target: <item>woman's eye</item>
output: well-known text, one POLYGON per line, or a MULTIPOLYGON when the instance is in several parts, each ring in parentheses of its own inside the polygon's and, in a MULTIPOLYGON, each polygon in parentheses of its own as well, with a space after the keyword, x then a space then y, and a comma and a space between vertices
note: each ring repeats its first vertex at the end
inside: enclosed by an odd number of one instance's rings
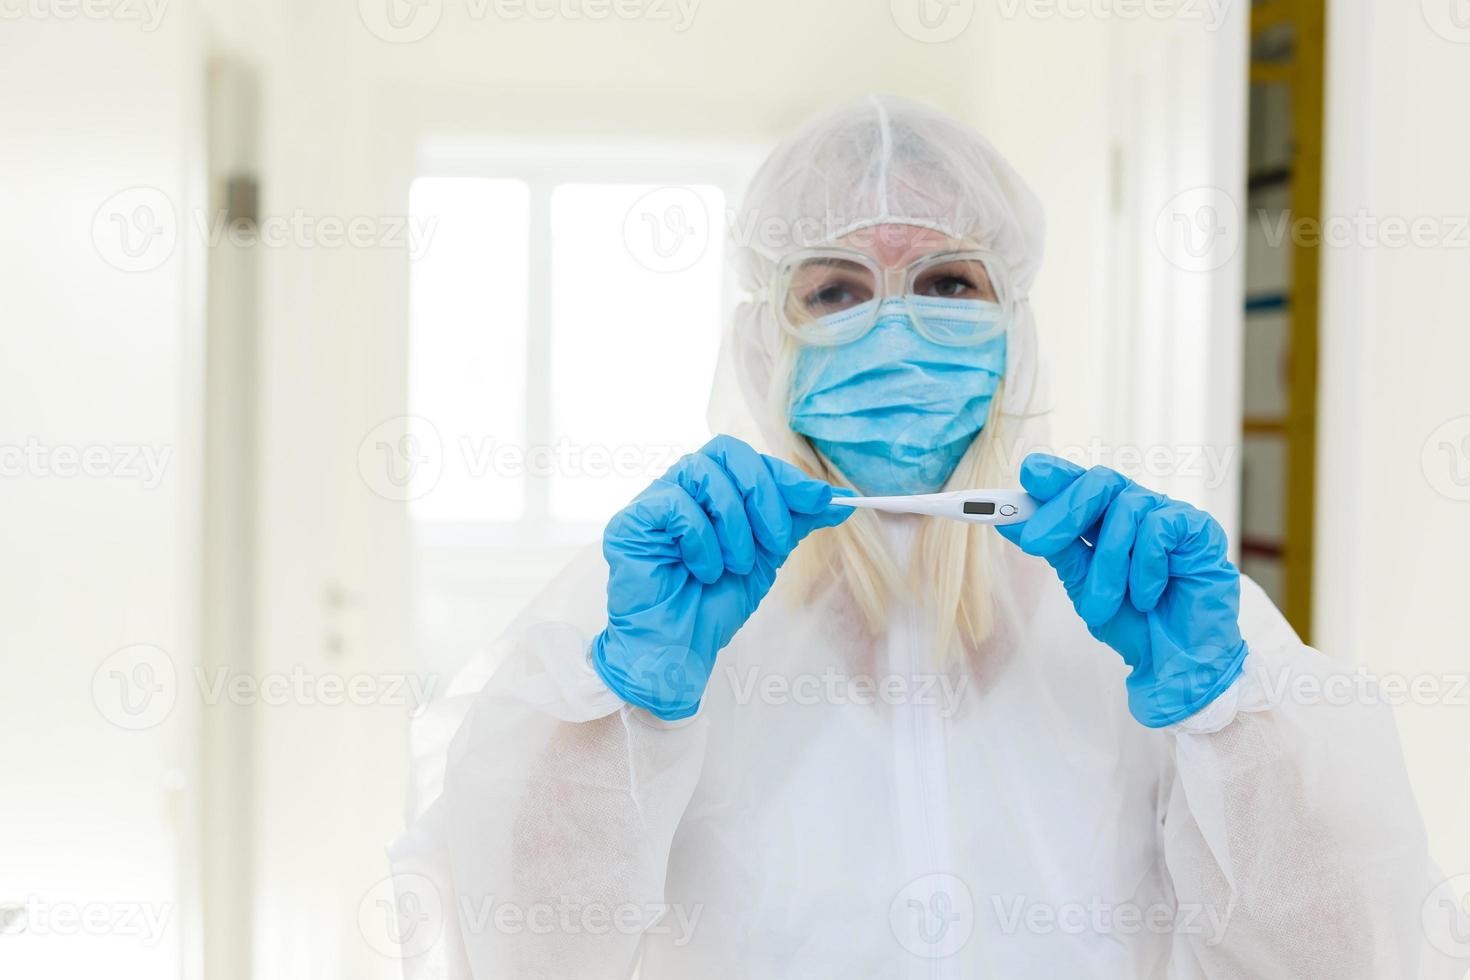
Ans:
POLYGON ((980 262, 967 260, 939 264, 923 271, 915 280, 913 290, 917 295, 940 298, 995 301, 995 295, 988 272, 980 262))
POLYGON ((795 319, 818 318, 845 311, 869 301, 876 295, 877 285, 873 272, 857 262, 835 257, 825 257, 805 262, 794 270, 786 290, 786 306, 789 316, 795 319))
POLYGON ((962 298, 979 293, 978 286, 967 279, 957 276, 944 276, 931 284, 931 295, 948 298, 962 298))
POLYGON ((840 304, 850 298, 850 290, 843 284, 832 284, 819 288, 808 296, 808 304, 814 307, 827 307, 840 304))
POLYGON ((848 309, 867 301, 867 290, 862 290, 847 282, 833 281, 816 286, 805 293, 802 299, 803 306, 810 314, 820 316, 848 309))

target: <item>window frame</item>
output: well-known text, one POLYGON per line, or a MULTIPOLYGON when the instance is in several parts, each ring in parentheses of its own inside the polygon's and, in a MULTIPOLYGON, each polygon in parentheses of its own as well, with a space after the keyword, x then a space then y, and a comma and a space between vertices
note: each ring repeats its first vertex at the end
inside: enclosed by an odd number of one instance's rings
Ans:
MULTIPOLYGON (((553 368, 551 349, 552 263, 551 198, 557 187, 566 184, 711 185, 722 191, 729 209, 740 197, 766 152, 757 144, 721 142, 609 141, 506 139, 440 135, 423 137, 418 148, 412 181, 425 177, 521 180, 529 190, 525 389, 526 393, 524 445, 534 446, 551 444, 551 384, 553 368)), ((524 476, 524 507, 516 520, 431 522, 409 520, 410 532, 417 546, 437 550, 473 550, 575 545, 595 540, 602 529, 597 523, 554 520, 549 507, 550 482, 524 476)), ((721 323, 727 323, 736 298, 735 282, 727 262, 721 273, 721 323)))

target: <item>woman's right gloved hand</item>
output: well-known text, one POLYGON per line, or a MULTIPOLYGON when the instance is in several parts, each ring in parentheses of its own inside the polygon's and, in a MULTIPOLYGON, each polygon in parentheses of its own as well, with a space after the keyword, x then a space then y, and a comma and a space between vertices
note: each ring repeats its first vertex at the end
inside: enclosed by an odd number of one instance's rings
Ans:
POLYGON ((722 435, 680 460, 612 519, 605 530, 603 549, 609 568, 607 627, 592 644, 591 660, 602 680, 626 702, 644 708, 663 720, 684 719, 696 713, 718 653, 753 613, 774 582, 776 573, 798 543, 815 529, 842 523, 852 509, 830 505, 833 488, 779 459, 763 455, 738 439, 722 435))

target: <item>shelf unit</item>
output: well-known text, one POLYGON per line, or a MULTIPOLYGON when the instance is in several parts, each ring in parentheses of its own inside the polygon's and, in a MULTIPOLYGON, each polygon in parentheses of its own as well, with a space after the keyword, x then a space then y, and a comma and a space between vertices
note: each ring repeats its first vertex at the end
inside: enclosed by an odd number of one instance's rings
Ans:
POLYGON ((1254 228, 1286 230, 1287 235, 1247 234, 1246 365, 1243 410, 1242 565, 1270 591, 1296 630, 1310 641, 1313 573, 1319 284, 1319 244, 1309 236, 1291 235, 1293 229, 1318 226, 1321 216, 1321 180, 1323 132, 1324 0, 1268 0, 1254 4, 1251 17, 1249 214, 1254 228))

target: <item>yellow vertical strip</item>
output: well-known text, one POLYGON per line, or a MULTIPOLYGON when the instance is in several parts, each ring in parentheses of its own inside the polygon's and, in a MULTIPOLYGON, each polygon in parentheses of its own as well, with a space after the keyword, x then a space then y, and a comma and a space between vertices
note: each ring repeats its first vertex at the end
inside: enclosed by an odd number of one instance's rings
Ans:
MULTIPOLYGON (((1320 245, 1301 245, 1299 235, 1293 235, 1292 246, 1290 397, 1287 422, 1288 442, 1287 506, 1284 549, 1285 615, 1299 633, 1310 642, 1312 626, 1316 432, 1320 267, 1320 245)), ((1321 227, 1324 96, 1324 0, 1291 0, 1295 34, 1292 87, 1293 125, 1296 145, 1291 193, 1291 212, 1297 227, 1321 227)))

